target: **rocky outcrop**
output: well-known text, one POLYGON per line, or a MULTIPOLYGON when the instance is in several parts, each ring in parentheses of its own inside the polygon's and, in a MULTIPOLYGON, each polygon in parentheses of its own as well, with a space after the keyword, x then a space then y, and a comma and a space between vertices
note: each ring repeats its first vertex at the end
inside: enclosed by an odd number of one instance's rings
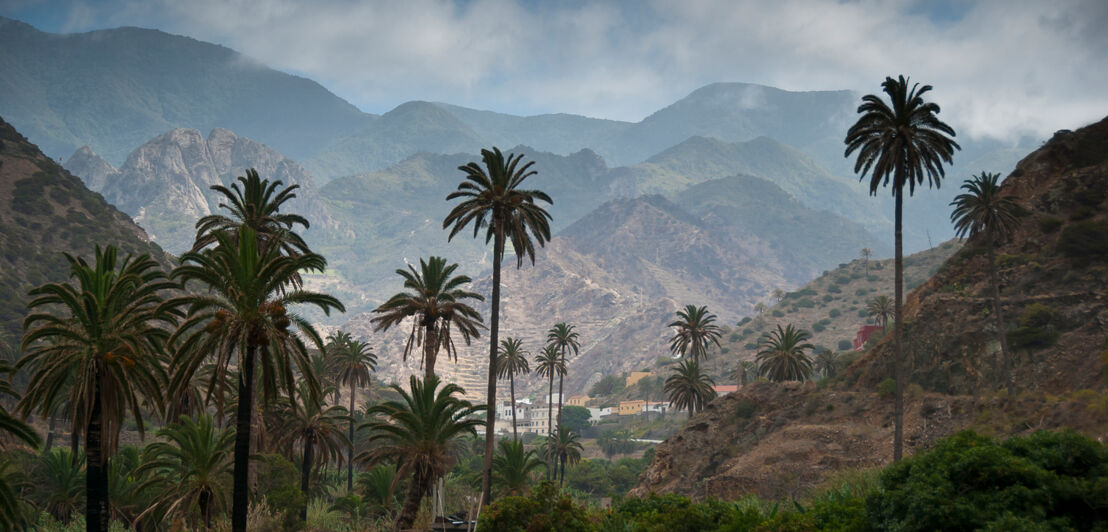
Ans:
POLYGON ((303 215, 315 226, 334 225, 319 197, 312 177, 298 164, 266 146, 235 134, 229 130, 217 128, 206 139, 199 131, 191 129, 175 129, 151 140, 133 151, 119 170, 115 171, 87 148, 83 148, 73 155, 68 163, 70 169, 103 194, 107 200, 134 217, 136 222, 145 228, 155 240, 174 253, 183 252, 191 246, 196 220, 218 210, 222 196, 210 189, 212 185, 227 185, 248 168, 255 168, 263 178, 302 186, 296 197, 289 203, 289 210, 303 215))

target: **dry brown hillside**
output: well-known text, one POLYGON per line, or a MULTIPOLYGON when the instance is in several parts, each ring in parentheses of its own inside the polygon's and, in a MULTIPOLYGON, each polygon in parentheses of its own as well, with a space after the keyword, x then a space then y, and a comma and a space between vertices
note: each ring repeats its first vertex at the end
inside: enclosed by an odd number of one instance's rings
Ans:
MULTIPOLYGON (((1013 398, 999 391, 1001 381, 996 356, 999 349, 986 295, 987 267, 981 238, 970 239, 931 279, 908 294, 905 313, 906 349, 911 377, 905 415, 905 441, 909 453, 959 429, 970 428, 998 435, 1020 434, 1043 428, 1071 427, 1101 439, 1108 436, 1108 392, 1104 389, 1108 357, 1108 213, 1108 123, 1108 119, 1074 132, 1062 131, 1020 163, 1003 186, 1026 211, 1015 234, 998 249, 1003 302, 1012 345, 1018 355, 1017 378, 1021 392, 1013 398)), ((892 400, 877 393, 879 384, 891 375, 891 337, 879 343, 835 381, 825 385, 760 383, 716 400, 681 431, 658 447, 654 460, 631 495, 657 491, 734 498, 751 492, 767 497, 797 496, 841 468, 878 466, 890 462, 892 451, 892 400)))

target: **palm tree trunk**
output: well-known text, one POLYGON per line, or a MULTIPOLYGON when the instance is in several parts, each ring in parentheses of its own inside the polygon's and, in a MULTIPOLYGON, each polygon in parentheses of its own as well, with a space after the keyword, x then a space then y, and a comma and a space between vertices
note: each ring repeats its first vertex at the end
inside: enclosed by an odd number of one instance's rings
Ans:
MULTIPOLYGON (((549 387, 547 408, 548 412, 548 437, 553 435, 552 401, 552 397, 554 369, 552 367, 549 377, 549 387)), ((548 468, 547 473, 547 478, 552 480, 557 476, 556 471, 552 471, 548 468)))
POLYGON ((232 532, 246 532, 249 500, 249 467, 252 409, 254 385, 254 366, 257 347, 250 345, 247 350, 240 373, 238 392, 238 403, 236 415, 236 436, 234 452, 233 481, 232 532))
MULTIPOLYGON (((902 341, 901 334, 903 322, 902 310, 903 288, 902 224, 902 187, 894 190, 895 202, 895 249, 894 268, 895 272, 894 329, 894 367, 895 389, 894 424, 894 463, 901 461, 903 454, 903 409, 904 381, 902 341)), ((897 176, 897 183, 902 183, 901 176, 897 176)))
POLYGON ((52 415, 51 414, 50 418, 47 437, 44 444, 43 451, 43 455, 48 454, 52 447, 55 436, 56 416, 52 415))
MULTIPOLYGON (((564 374, 559 373, 559 397, 558 408, 557 423, 559 430, 562 422, 562 408, 563 396, 564 374)), ((565 354, 565 348, 563 347, 561 351, 560 362, 564 368, 565 360, 564 356, 565 354)))
POLYGON ((100 393, 98 383, 93 383, 92 407, 86 433, 86 456, 87 460, 86 481, 86 531, 91 532, 99 532, 108 530, 109 510, 109 496, 106 458, 103 453, 103 426, 100 393))
POLYGON ((1007 382, 1007 391, 1009 398, 1013 397, 1016 390, 1016 386, 1014 374, 1014 366, 1007 340, 1006 329, 1001 307, 998 274, 995 261, 995 252, 993 239, 991 234, 987 234, 989 268, 993 294, 994 312, 996 319, 996 324, 1002 352, 1002 366, 1007 382))
POLYGON ((308 503, 310 478, 313 459, 313 451, 314 437, 310 436, 305 439, 301 472, 301 489, 305 498, 305 502, 300 514, 301 521, 306 522, 307 510, 308 503))
POLYGON ((515 441, 518 442, 519 440, 517 429, 516 411, 515 404, 514 381, 514 372, 509 372, 510 382, 510 391, 511 407, 513 426, 513 436, 515 441))
POLYGON ((410 486, 396 524, 396 531, 410 529, 418 513, 423 495, 428 489, 425 485, 426 481, 418 471, 413 477, 412 482, 410 486))
MULTIPOLYGON (((493 275, 490 317, 490 348, 487 393, 487 404, 494 406, 496 399, 496 364, 498 344, 501 268, 505 242, 504 228, 498 225, 494 240, 493 275)), ((485 452, 482 479, 482 506, 491 503, 491 477, 492 463, 495 450, 495 407, 487 411, 487 419, 485 439, 485 452)))
POLYGON ((78 460, 78 455, 80 444, 79 434, 75 426, 71 430, 70 437, 70 441, 71 455, 73 463, 76 464, 78 460))
POLYGON ((352 492, 353 480, 353 472, 354 440, 354 408, 355 398, 354 400, 355 388, 352 380, 350 392, 350 405, 349 412, 350 418, 348 432, 349 447, 348 448, 348 492, 352 492))
POLYGON ((198 505, 205 524, 205 529, 210 529, 211 525, 211 505, 212 493, 207 490, 200 492, 198 499, 198 505))
POLYGON ((437 355, 437 339, 435 335, 433 324, 425 326, 424 343, 424 366, 425 374, 424 381, 426 382, 430 377, 435 375, 434 367, 435 367, 437 355))
POLYGON ((567 458, 564 454, 560 458, 560 473, 559 486, 560 488, 564 486, 565 470, 567 458))

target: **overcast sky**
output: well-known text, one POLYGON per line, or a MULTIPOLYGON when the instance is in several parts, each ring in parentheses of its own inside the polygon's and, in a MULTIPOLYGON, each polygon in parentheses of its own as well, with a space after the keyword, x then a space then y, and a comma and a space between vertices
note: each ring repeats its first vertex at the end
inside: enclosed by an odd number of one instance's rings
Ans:
POLYGON ((396 1, 333 0, 0 0, 0 13, 51 32, 75 32, 126 25, 154 28, 226 45, 278 69, 310 77, 367 112, 382 113, 407 100, 432 100, 516 114, 563 112, 635 122, 712 81, 744 81, 794 90, 848 89, 876 93, 885 75, 904 74, 935 87, 931 97, 943 107, 942 118, 959 127, 959 133, 1010 138, 1020 134, 1047 135, 1056 129, 1077 127, 1108 115, 1108 0, 1016 0, 980 1, 669 0, 612 2, 517 0, 418 0, 396 1))

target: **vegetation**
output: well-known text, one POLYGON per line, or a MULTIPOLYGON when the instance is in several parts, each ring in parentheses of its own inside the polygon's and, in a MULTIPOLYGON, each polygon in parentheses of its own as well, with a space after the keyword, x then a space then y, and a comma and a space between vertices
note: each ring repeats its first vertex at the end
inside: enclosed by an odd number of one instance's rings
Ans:
POLYGON ((515 375, 529 373, 530 369, 527 359, 528 353, 522 349, 522 341, 516 338, 508 338, 501 342, 501 347, 498 354, 497 371, 498 379, 507 376, 510 382, 510 396, 512 416, 512 424, 513 438, 518 442, 515 384, 515 375))
MULTIPOLYGON (((572 351, 574 355, 578 354, 580 349, 579 336, 573 325, 562 322, 557 324, 548 331, 547 338, 548 345, 557 349, 559 353, 561 365, 563 369, 559 374, 559 395, 557 421, 559 431, 562 423, 562 405, 564 401, 564 390, 563 385, 567 367, 566 360, 566 355, 567 349, 572 351)), ((552 432, 557 433, 558 429, 552 432)))
POLYGON ((670 406, 680 409, 688 409, 690 417, 704 408, 716 395, 712 387, 714 383, 710 377, 702 372, 698 362, 690 358, 681 361, 676 367, 673 375, 666 379, 664 389, 668 395, 670 406))
POLYGON ((715 324, 716 316, 708 312, 705 306, 687 305, 684 309, 677 312, 678 320, 667 325, 677 329, 670 343, 670 351, 675 355, 691 357, 694 362, 699 362, 708 358, 708 350, 711 344, 720 347, 721 328, 715 324))
MULTIPOLYGON (((908 87, 908 79, 901 75, 896 80, 888 76, 881 86, 890 99, 888 104, 876 95, 866 95, 858 109, 861 118, 848 130, 845 140, 847 157, 857 150, 858 154, 854 170, 863 179, 870 173, 870 193, 874 196, 881 185, 887 186, 892 176, 892 191, 895 201, 894 231, 895 239, 895 281, 894 316, 900 317, 903 298, 902 208, 904 189, 907 185, 909 195, 913 194, 916 186, 926 180, 929 186, 938 186, 945 174, 943 163, 951 164, 954 150, 961 148, 953 139, 955 131, 936 117, 940 110, 938 104, 924 101, 923 96, 933 88, 929 85, 908 87)), ((895 410, 894 461, 899 461, 903 454, 903 393, 905 385, 900 325, 894 329, 894 370, 897 387, 895 410)))
MULTIPOLYGON (((552 205, 550 197, 542 191, 521 189, 522 181, 538 172, 530 169, 534 161, 519 166, 523 156, 511 154, 506 159, 500 150, 494 147, 492 151, 482 149, 483 168, 473 161, 458 168, 466 174, 466 180, 459 184, 457 190, 447 196, 446 200, 462 199, 444 219, 443 228, 452 227, 448 241, 472 223, 475 239, 483 226, 486 230, 485 242, 493 241, 493 272, 490 317, 490 340, 487 398, 496 398, 496 365, 498 342, 501 268, 506 242, 510 241, 517 258, 517 268, 521 267, 525 256, 534 264, 534 244, 544 245, 550 238, 550 214, 535 202, 540 200, 552 205)), ((489 415, 487 422, 485 440, 485 453, 482 486, 482 503, 491 502, 491 470, 494 451, 495 415, 489 415)))
POLYGON ((776 329, 761 339, 760 348, 756 359, 759 365, 759 373, 774 382, 789 381, 803 381, 808 379, 812 372, 812 363, 805 351, 809 349, 814 349, 814 345, 804 342, 811 337, 809 332, 797 329, 790 324, 783 329, 779 324, 776 329))

